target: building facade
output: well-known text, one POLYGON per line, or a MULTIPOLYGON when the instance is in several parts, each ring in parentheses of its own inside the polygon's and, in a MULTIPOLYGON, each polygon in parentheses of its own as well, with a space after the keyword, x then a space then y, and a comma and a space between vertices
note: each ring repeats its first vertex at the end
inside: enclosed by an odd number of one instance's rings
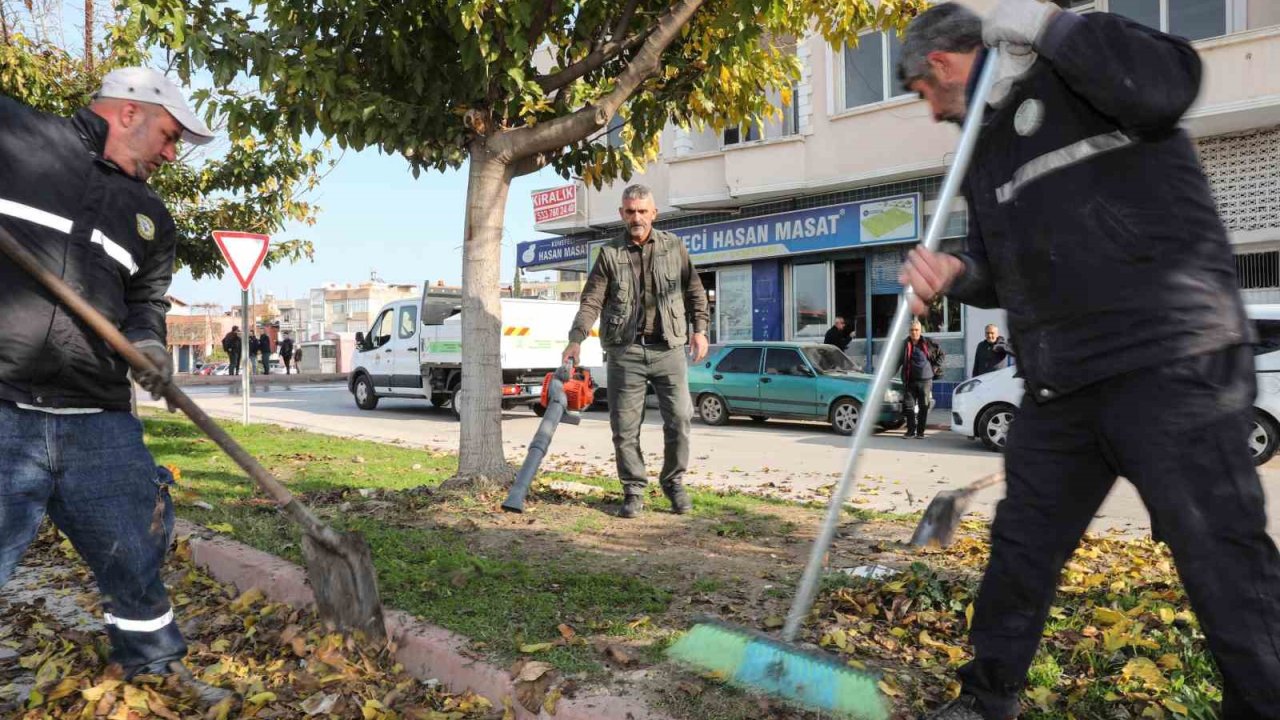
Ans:
MULTIPOLYGON (((789 106, 777 101, 778 115, 764 125, 716 131, 668 127, 663 133, 660 159, 634 180, 651 187, 660 212, 657 226, 683 237, 712 299, 712 341, 807 339, 820 341, 836 316, 843 316, 855 334, 848 353, 869 368, 889 326, 899 290, 897 276, 906 251, 923 238, 958 136, 954 126, 934 124, 926 105, 896 82, 895 70, 901 44, 895 33, 866 33, 855 48, 833 47, 815 34, 795 45, 803 70, 789 106)), ((1196 140, 1236 253, 1242 288, 1250 301, 1280 301, 1280 71, 1280 2, 1266 0, 1062 0, 1075 12, 1115 12, 1193 40, 1204 61, 1203 91, 1183 123, 1196 140)), ((522 269, 586 270, 594 245, 619 232, 618 201, 624 182, 597 190, 578 184, 578 213, 536 227, 561 237, 520 244, 517 262, 522 269)), ((988 322, 1001 322, 1001 313, 956 305, 943 299, 923 319, 927 332, 948 351, 946 381, 938 386, 944 403, 952 383, 968 376, 973 349, 988 322)), ((961 247, 969 218, 958 200, 945 230, 944 249, 961 247)), ((980 14, 994 7, 995 0, 964 0, 980 14)))

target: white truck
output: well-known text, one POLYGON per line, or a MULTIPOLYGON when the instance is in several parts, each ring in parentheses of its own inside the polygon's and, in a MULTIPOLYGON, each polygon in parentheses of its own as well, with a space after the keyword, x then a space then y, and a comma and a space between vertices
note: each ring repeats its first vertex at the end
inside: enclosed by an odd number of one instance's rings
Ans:
MULTIPOLYGON (((456 415, 462 372, 461 299, 456 295, 427 294, 420 297, 391 302, 380 310, 367 334, 357 333, 348 385, 360 409, 371 410, 384 398, 429 398, 434 406, 452 408, 456 415)), ((558 367, 579 303, 543 300, 502 298, 500 302, 502 322, 500 349, 502 386, 493 390, 501 394, 503 409, 535 403, 540 397, 543 378, 558 367)), ((597 331, 593 329, 592 336, 583 342, 580 364, 592 367, 604 364, 597 331)))

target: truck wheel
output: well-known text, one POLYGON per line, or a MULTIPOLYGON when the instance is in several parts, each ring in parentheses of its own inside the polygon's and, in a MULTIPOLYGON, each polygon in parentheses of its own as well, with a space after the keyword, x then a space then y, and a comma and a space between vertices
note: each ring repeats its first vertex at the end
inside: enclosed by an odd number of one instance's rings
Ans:
POLYGON ((460 404, 460 400, 462 396, 462 391, 460 387, 453 392, 450 402, 450 409, 454 417, 460 421, 461 419, 460 404))
POLYGON ((542 405, 540 400, 535 400, 529 405, 535 415, 539 417, 543 417, 547 409, 546 406, 542 405))
POLYGON ((360 375, 354 383, 353 392, 357 406, 363 410, 370 410, 375 409, 378 403, 379 399, 375 392, 370 379, 368 375, 360 375))

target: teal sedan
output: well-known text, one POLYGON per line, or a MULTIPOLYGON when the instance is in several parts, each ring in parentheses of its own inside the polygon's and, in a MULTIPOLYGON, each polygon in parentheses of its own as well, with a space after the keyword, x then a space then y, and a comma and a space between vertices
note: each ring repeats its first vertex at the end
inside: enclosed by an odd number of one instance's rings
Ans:
MULTIPOLYGON (((689 385, 692 398, 702 420, 711 425, 723 425, 733 415, 746 416, 757 422, 778 418, 826 421, 838 434, 851 435, 855 429, 873 381, 872 376, 862 372, 835 346, 812 343, 752 342, 727 344, 715 349, 705 361, 691 365, 689 372, 689 385)), ((887 392, 877 423, 890 429, 903 425, 901 384, 895 380, 887 392)))

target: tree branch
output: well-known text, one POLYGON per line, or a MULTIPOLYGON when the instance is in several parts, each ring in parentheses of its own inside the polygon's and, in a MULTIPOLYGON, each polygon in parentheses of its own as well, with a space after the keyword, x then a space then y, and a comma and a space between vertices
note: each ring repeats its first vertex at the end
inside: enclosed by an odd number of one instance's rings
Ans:
POLYGON ((549 93, 564 87, 602 66, 605 62, 630 48, 635 47, 648 36, 649 32, 641 32, 629 38, 623 39, 634 15, 639 0, 628 0, 616 23, 608 41, 595 47, 582 59, 559 71, 540 77, 536 80, 545 92, 549 93))
POLYGON ((679 35, 681 29, 689 23, 705 0, 680 0, 669 8, 649 34, 642 46, 619 76, 612 91, 602 99, 571 114, 529 127, 520 127, 493 139, 500 142, 499 157, 509 162, 560 149, 605 126, 641 84, 660 69, 663 54, 679 35))
POLYGON ((534 47, 538 47, 538 42, 551 16, 555 4, 558 0, 544 0, 544 3, 535 10, 535 15, 527 37, 529 46, 534 47))

